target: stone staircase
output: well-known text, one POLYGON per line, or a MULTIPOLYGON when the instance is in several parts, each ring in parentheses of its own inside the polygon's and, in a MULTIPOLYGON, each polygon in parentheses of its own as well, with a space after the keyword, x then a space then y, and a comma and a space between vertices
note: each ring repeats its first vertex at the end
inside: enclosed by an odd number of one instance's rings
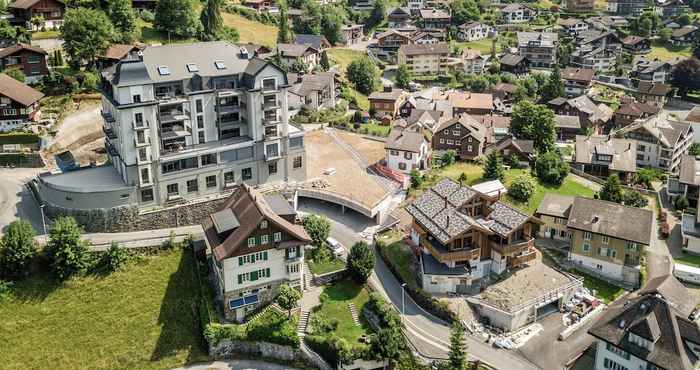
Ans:
POLYGON ((359 327, 361 325, 359 319, 359 318, 356 307, 355 307, 354 303, 349 303, 348 305, 352 318, 354 324, 359 327))
POLYGON ((310 317, 310 312, 308 311, 303 311, 303 309, 300 313, 297 331, 297 335, 301 338, 305 336, 310 317))

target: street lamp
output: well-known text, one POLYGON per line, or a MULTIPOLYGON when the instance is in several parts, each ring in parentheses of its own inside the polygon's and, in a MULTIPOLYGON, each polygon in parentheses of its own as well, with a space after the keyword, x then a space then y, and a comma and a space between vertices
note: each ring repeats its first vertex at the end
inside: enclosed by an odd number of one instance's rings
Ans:
POLYGON ((46 236, 47 232, 45 219, 44 210, 45 204, 41 204, 40 207, 41 214, 43 227, 44 233, 46 236))
POLYGON ((401 317, 403 323, 405 312, 405 289, 406 283, 402 283, 404 284, 401 284, 402 292, 402 315, 401 317))

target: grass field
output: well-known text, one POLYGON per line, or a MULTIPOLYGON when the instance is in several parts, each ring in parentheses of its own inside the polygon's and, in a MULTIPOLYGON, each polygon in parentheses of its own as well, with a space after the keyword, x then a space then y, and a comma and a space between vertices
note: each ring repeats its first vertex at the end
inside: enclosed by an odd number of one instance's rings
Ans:
POLYGON ((654 43, 651 50, 650 54, 647 56, 651 59, 657 58, 660 60, 670 60, 679 57, 689 57, 691 54, 691 50, 689 46, 683 47, 677 47, 668 45, 664 45, 660 43, 654 43))
POLYGON ((675 256, 673 260, 677 263, 683 264, 695 267, 700 267, 700 256, 695 255, 687 253, 683 253, 679 256, 675 256))
POLYGON ((60 37, 60 31, 54 30, 48 30, 46 31, 42 31, 32 32, 31 35, 32 39, 35 40, 47 39, 56 38, 60 37))
MULTIPOLYGON (((332 63, 338 65, 340 74, 341 74, 342 78, 346 78, 345 74, 348 66, 351 62, 366 55, 359 51, 342 48, 332 48, 327 50, 327 53, 332 63)), ((363 110, 369 110, 369 102, 367 96, 353 89, 352 88, 352 93, 357 100, 359 107, 363 110)))
POLYGON ((324 274, 330 272, 339 270, 345 267, 345 263, 341 260, 336 258, 331 258, 333 259, 326 260, 319 263, 314 262, 313 260, 309 259, 308 262, 309 267, 313 274, 317 275, 324 274))
POLYGON ((143 257, 121 271, 105 276, 90 276, 74 278, 62 284, 57 283, 48 273, 37 273, 15 284, 12 295, 8 301, 0 305, 0 350, 3 369, 163 369, 181 366, 190 362, 207 360, 207 355, 200 345, 200 337, 192 324, 198 319, 192 316, 191 305, 197 294, 197 280, 193 268, 194 261, 190 251, 175 250, 152 256, 143 257))
MULTIPOLYGON (((480 51, 482 55, 490 55, 492 47, 492 39, 484 39, 480 40, 466 42, 456 42, 458 41, 453 42, 453 45, 458 47, 461 50, 465 48, 469 48, 474 49, 480 51)), ((497 52, 501 52, 499 44, 497 42, 497 52)))
POLYGON ((569 271, 584 278, 584 287, 588 288, 591 292, 595 292, 594 296, 600 299, 607 304, 615 300, 625 293, 625 290, 617 286, 611 284, 603 280, 580 271, 576 270, 569 271))
POLYGON ((386 249, 387 256, 394 266, 404 282, 414 288, 418 288, 416 281, 414 270, 411 267, 413 263, 413 255, 411 250, 403 241, 399 240, 393 242, 385 247, 386 249))
POLYGON ((277 41, 278 28, 277 27, 250 20, 239 15, 222 12, 223 21, 225 25, 235 28, 240 33, 240 42, 246 42, 264 45, 273 49, 276 47, 277 41))
MULTIPOLYGON (((557 187, 541 183, 535 179, 536 185, 535 191, 528 202, 521 202, 507 196, 502 200, 530 214, 534 213, 536 209, 546 193, 554 193, 564 195, 575 195, 587 197, 593 197, 593 190, 572 180, 569 176, 561 186, 557 187)), ((483 171, 482 167, 471 163, 458 162, 443 169, 434 170, 430 177, 429 181, 425 181, 420 189, 426 189, 441 179, 447 177, 457 181, 463 172, 467 178, 466 184, 472 185, 483 182, 483 171)), ((525 174, 529 174, 529 169, 511 169, 506 171, 504 183, 506 187, 517 177, 525 174)))
POLYGON ((356 326, 352 320, 352 316, 348 307, 349 302, 354 304, 359 314, 369 299, 369 295, 366 289, 354 283, 352 280, 346 279, 325 287, 321 295, 321 304, 313 314, 330 319, 334 319, 338 320, 338 326, 334 333, 345 340, 354 347, 359 348, 365 345, 358 340, 364 335, 368 334, 368 328, 364 322, 361 326, 356 326))

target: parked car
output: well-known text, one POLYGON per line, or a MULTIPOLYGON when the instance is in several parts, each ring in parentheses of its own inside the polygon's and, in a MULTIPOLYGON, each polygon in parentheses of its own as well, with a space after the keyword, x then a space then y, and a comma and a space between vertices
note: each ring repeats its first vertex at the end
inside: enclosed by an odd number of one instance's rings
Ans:
POLYGON ((335 239, 331 237, 330 236, 327 240, 327 244, 333 253, 334 257, 341 257, 344 253, 344 249, 341 243, 335 239))

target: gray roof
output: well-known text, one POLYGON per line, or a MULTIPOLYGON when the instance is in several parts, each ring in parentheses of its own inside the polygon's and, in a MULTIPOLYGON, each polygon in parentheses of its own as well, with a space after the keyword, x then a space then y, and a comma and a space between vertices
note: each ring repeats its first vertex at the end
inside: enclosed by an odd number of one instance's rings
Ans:
POLYGON ((318 50, 311 46, 307 44, 294 44, 278 43, 277 48, 278 54, 282 57, 287 57, 296 58, 301 57, 308 53, 318 53, 318 50))
POLYGON ((385 149, 407 151, 417 153, 421 153, 421 147, 426 141, 422 133, 404 130, 397 130, 395 129, 390 132, 385 145, 385 149))
POLYGON ((581 129, 580 117, 578 116, 559 115, 555 115, 555 124, 557 128, 577 129, 581 129))
POLYGON ((636 120, 631 124, 613 133, 623 135, 638 130, 643 130, 660 141, 662 145, 668 148, 674 148, 678 139, 692 130, 692 125, 688 122, 681 122, 670 120, 666 117, 654 116, 636 120))
POLYGON ((423 273, 429 275, 434 275, 457 276, 466 275, 470 273, 469 264, 464 265, 460 266, 451 267, 438 261, 430 254, 422 253, 422 258, 421 258, 423 273))
POLYGON ((656 289, 665 284, 667 279, 676 279, 668 275, 649 281, 648 286, 652 285, 649 290, 646 286, 641 290, 638 296, 631 299, 621 300, 611 306, 588 332, 599 339, 612 344, 638 358, 667 370, 693 370, 697 359, 683 342, 688 341, 699 344, 700 330, 697 325, 686 318, 687 314, 679 310, 674 299, 677 295, 686 296, 690 295, 680 284, 676 284, 670 289, 675 290, 669 297, 663 294, 668 294, 669 289, 656 289), (653 346, 649 349, 640 346, 630 341, 630 332, 653 342, 653 346), (658 279, 664 279, 664 281, 654 281, 658 279))
POLYGON ((371 94, 368 98, 369 99, 390 100, 394 100, 394 101, 402 97, 405 93, 406 92, 402 89, 393 89, 390 91, 376 91, 371 94))
POLYGON ((558 41, 558 34, 549 32, 517 32, 518 47, 527 47, 532 44, 538 47, 555 47, 558 41))
POLYGON ((700 185, 700 162, 695 156, 691 155, 684 155, 681 160, 680 166, 679 179, 681 183, 692 185, 700 185))
POLYGON ((264 195, 264 198, 268 205, 274 213, 280 216, 292 216, 296 215, 296 212, 290 203, 281 194, 277 193, 273 193, 264 195))
POLYGON ((326 88, 330 88, 331 85, 335 76, 332 72, 316 72, 312 74, 299 75, 288 73, 288 79, 292 85, 288 92, 301 96, 307 96, 312 92, 317 92, 322 91, 326 88), (298 78, 300 78, 301 82, 298 82, 298 78))
POLYGON ((315 49, 320 50, 330 45, 324 36, 320 35, 306 34, 295 34, 294 44, 304 44, 309 45, 315 49))
POLYGON ((501 8, 501 13, 507 13, 514 12, 522 10, 529 10, 534 12, 535 10, 534 8, 530 6, 525 4, 515 3, 511 3, 507 5, 502 9, 501 8))
POLYGON ((421 9, 420 12, 420 17, 424 19, 448 19, 450 18, 450 14, 446 11, 442 9, 421 9))
POLYGON ((653 214, 650 210, 625 206, 617 203, 580 197, 575 197, 570 212, 567 227, 624 240, 640 243, 645 245, 649 245, 652 227, 653 214))
POLYGON ((530 219, 530 216, 513 207, 500 202, 496 202, 490 206, 491 211, 489 214, 487 219, 481 219, 477 221, 480 223, 501 236, 506 237, 513 231, 530 219))
POLYGON ((575 145, 575 162, 582 164, 596 163, 595 154, 605 154, 612 155, 612 162, 608 164, 610 169, 615 171, 632 172, 636 172, 636 144, 634 140, 622 139, 609 136, 599 135, 586 136, 582 135, 577 135, 575 145))
POLYGON ((450 54, 450 49, 449 44, 445 43, 439 43, 435 44, 404 44, 399 48, 399 52, 407 56, 423 55, 444 54, 450 54))
POLYGON ((234 229, 240 226, 240 222, 230 208, 225 208, 214 213, 210 215, 214 226, 216 230, 220 234, 234 229))
POLYGON ((525 60, 526 58, 523 56, 515 54, 504 54, 506 55, 502 56, 500 60, 499 59, 500 64, 505 65, 514 66, 519 64, 525 60))
POLYGON ((535 213, 537 215, 545 215, 563 218, 568 218, 571 207, 575 198, 572 196, 561 195, 553 193, 547 193, 540 203, 535 213))

